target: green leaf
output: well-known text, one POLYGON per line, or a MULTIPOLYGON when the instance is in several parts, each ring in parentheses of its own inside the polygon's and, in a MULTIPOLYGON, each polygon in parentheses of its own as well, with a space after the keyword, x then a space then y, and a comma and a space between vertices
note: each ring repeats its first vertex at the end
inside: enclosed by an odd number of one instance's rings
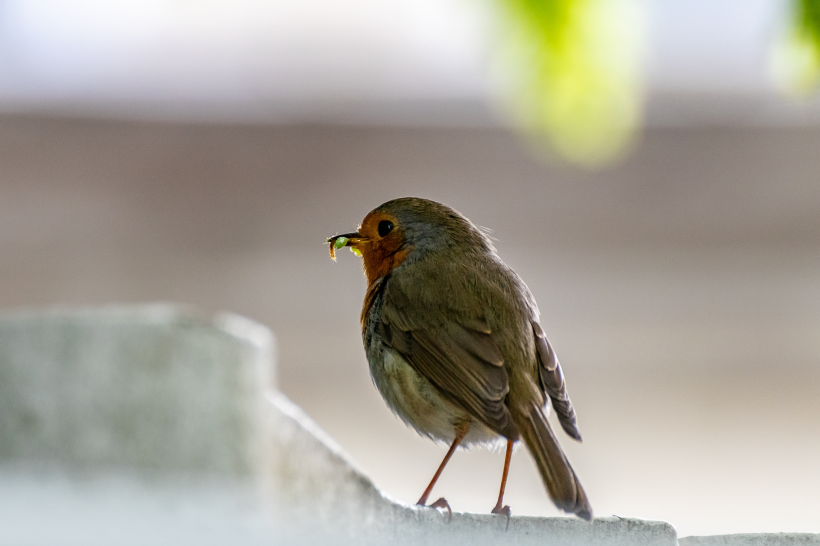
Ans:
POLYGON ((547 144, 565 158, 577 163, 592 165, 601 164, 619 157, 625 152, 642 120, 642 85, 641 62, 645 38, 642 9, 638 0, 495 0, 499 8, 500 36, 498 60, 514 118, 536 144, 547 144))
POLYGON ((792 0, 790 27, 787 34, 774 46, 772 53, 772 68, 775 78, 787 94, 806 97, 814 93, 820 86, 820 0, 792 0))

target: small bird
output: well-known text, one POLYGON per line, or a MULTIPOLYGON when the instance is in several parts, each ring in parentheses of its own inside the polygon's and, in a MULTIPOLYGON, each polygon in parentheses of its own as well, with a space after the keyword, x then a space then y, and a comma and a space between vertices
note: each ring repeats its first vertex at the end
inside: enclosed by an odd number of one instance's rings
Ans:
MULTIPOLYGON (((409 197, 388 201, 367 214, 357 231, 328 238, 333 259, 335 249, 347 246, 362 257, 367 289, 361 314, 362 337, 372 379, 388 406, 401 420, 424 436, 450 444, 448 452, 417 504, 424 506, 438 478, 458 446, 485 445, 506 441, 506 453, 498 501, 491 513, 511 515, 510 508, 502 503, 514 443, 522 439, 532 455, 551 499, 561 510, 591 521, 593 513, 585 492, 546 420, 548 399, 565 433, 581 442, 575 411, 569 399, 561 366, 539 323, 539 310, 527 286, 500 258, 489 237, 458 212, 436 201, 409 197)), ((442 498, 429 506, 451 510, 447 501, 442 498)))

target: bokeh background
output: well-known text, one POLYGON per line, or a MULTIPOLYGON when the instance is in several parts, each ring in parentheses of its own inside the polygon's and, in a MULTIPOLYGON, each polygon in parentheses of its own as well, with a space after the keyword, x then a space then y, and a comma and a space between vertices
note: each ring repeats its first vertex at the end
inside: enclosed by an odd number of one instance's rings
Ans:
MULTIPOLYGON (((354 229, 369 209, 393 197, 412 195, 441 200, 493 231, 501 255, 527 282, 540 304, 545 328, 563 363, 585 441, 582 446, 561 438, 598 514, 670 520, 682 535, 772 531, 820 532, 820 117, 818 100, 786 98, 772 70, 773 48, 788 30, 788 3, 776 0, 644 0, 631 4, 638 56, 632 76, 639 119, 617 153, 593 164, 529 138, 515 126, 498 61, 498 7, 478 0, 142 1, 3 1, 0 5, 0 301, 3 309, 172 300, 242 314, 273 328, 278 340, 279 387, 335 438, 365 472, 393 498, 414 503, 446 452, 394 419, 370 383, 357 320, 365 287, 359 259, 344 251, 336 264, 328 259, 325 237, 354 229)), ((434 490, 459 510, 487 512, 494 505, 504 457, 496 452, 459 452, 434 490)), ((506 498, 516 515, 557 515, 524 449, 515 454, 506 498)))

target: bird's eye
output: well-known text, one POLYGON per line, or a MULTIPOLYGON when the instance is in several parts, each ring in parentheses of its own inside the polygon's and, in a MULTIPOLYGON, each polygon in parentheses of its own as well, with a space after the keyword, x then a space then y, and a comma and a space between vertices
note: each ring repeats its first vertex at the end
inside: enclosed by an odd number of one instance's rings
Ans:
POLYGON ((380 237, 384 237, 393 230, 394 224, 388 220, 384 220, 378 223, 378 233, 380 237))

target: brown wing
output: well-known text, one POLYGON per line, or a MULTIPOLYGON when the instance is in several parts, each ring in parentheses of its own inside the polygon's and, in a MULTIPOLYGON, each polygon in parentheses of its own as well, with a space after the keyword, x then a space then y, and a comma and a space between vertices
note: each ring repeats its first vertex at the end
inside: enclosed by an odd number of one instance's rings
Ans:
POLYGON ((549 397, 561 425, 567 434, 575 440, 582 441, 577 425, 576 415, 568 394, 564 378, 560 364, 540 325, 536 322, 532 322, 532 326, 535 337, 536 346, 539 363, 539 376, 542 388, 549 397))
POLYGON ((383 308, 382 319, 378 326, 383 343, 400 353, 413 369, 432 383, 443 395, 494 431, 508 438, 518 439, 518 431, 504 402, 509 391, 508 378, 500 351, 491 336, 490 331, 485 322, 478 320, 465 321, 470 325, 463 325, 451 320, 435 327, 408 329, 400 327, 409 323, 401 313, 392 307, 388 310, 383 308))

